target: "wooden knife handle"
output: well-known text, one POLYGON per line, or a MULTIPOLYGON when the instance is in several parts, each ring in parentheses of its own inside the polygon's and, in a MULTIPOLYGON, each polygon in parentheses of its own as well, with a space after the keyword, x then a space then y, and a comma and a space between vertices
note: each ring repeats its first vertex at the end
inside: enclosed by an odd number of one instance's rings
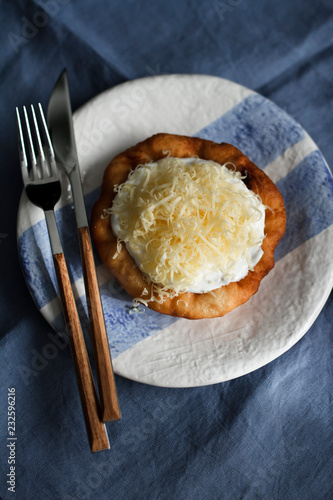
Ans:
POLYGON ((64 254, 60 253, 53 256, 55 269, 67 327, 72 354, 80 395, 86 426, 89 441, 92 452, 109 449, 109 442, 105 426, 101 420, 99 413, 99 405, 86 347, 76 306, 66 264, 64 254))
POLYGON ((102 416, 104 422, 121 419, 121 417, 110 352, 103 312, 94 260, 90 235, 88 227, 81 227, 78 231, 83 271, 87 300, 93 343, 98 383, 102 416))

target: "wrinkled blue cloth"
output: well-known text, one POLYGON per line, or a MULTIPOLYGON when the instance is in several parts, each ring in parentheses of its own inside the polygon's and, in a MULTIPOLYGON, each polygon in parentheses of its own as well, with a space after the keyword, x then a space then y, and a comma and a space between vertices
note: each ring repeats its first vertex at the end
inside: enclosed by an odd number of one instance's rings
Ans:
POLYGON ((33 303, 20 268, 16 243, 16 217, 22 186, 17 149, 15 107, 39 101, 46 107, 51 89, 64 66, 70 76, 73 110, 104 90, 123 82, 144 76, 173 73, 198 73, 215 75, 235 81, 260 93, 289 113, 314 139, 332 169, 333 163, 332 122, 333 110, 333 5, 331 0, 266 2, 262 0, 137 1, 19 0, 14 2, 1 2, 0 20, 1 24, 1 181, 0 185, 1 331, 0 495, 1 499, 36 500, 140 499, 229 500, 245 499, 312 500, 333 498, 333 433, 332 429, 333 371, 333 301, 331 295, 316 321, 303 338, 285 354, 257 371, 231 381, 206 387, 179 389, 154 387, 116 377, 122 416, 121 421, 107 425, 112 450, 95 454, 90 453, 69 349, 46 361, 41 353, 54 334, 33 303), (8 438, 8 389, 15 389, 16 436, 15 447, 8 438), (15 495, 10 489, 10 460, 15 456, 15 495))

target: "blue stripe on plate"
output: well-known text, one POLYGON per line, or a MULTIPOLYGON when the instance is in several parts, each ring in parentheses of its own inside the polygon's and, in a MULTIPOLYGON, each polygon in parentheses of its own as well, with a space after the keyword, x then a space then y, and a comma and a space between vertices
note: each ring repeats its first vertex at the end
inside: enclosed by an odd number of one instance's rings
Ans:
POLYGON ((224 142, 229 143, 237 147, 255 163, 258 167, 263 168, 278 157, 288 148, 294 145, 305 138, 306 134, 302 127, 280 108, 270 101, 258 94, 254 94, 245 99, 221 117, 201 130, 195 136, 211 140, 218 143, 224 142))
MULTIPOLYGON (((58 294, 51 250, 45 220, 43 219, 25 231, 18 240, 18 246, 22 267, 28 286, 33 292, 34 297, 37 307, 40 309, 55 298, 58 294)), ((76 255, 78 254, 78 242, 75 222, 71 221, 70 215, 73 214, 73 210, 68 206, 56 211, 56 216, 57 222, 62 239, 67 263, 70 261, 74 265, 68 266, 70 274, 71 280, 76 280, 80 276, 75 270, 78 266, 76 255), (68 237, 67 242, 62 236, 68 237), (66 225, 66 220, 68 220, 68 225, 66 225)))
POLYGON ((287 218, 286 232, 278 246, 275 253, 276 260, 278 260, 311 238, 322 232, 333 223, 333 179, 320 152, 317 150, 310 154, 304 159, 285 177, 280 180, 277 185, 283 197, 285 203, 287 218))
POLYGON ((45 221, 44 220, 27 229, 18 240, 18 248, 22 269, 28 286, 39 309, 52 300, 57 296, 57 288, 52 255, 45 221))

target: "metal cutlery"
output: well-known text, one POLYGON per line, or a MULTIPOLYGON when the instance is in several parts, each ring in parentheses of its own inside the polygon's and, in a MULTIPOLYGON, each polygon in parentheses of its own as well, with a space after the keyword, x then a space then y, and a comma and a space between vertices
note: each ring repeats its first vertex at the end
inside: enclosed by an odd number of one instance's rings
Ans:
POLYGON ((27 110, 23 107, 25 126, 25 135, 22 125, 18 108, 16 108, 19 142, 20 161, 23 181, 26 193, 30 201, 44 211, 49 235, 55 270, 61 298, 79 390, 91 451, 98 451, 110 448, 108 437, 105 426, 100 417, 98 400, 85 343, 68 273, 65 259, 59 234, 54 213, 54 208, 61 195, 61 186, 52 145, 41 105, 39 103, 40 120, 38 120, 33 105, 31 109, 35 133, 33 137, 30 125, 27 110), (30 167, 27 155, 25 144, 27 139, 30 155, 30 167), (44 138, 43 142, 40 133, 40 127, 44 138), (37 122, 41 122, 41 127, 37 122))

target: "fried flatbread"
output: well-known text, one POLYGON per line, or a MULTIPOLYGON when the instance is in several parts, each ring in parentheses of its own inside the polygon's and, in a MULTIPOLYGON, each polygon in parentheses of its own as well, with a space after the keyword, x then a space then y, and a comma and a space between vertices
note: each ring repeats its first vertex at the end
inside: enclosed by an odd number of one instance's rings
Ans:
POLYGON ((91 226, 92 237, 101 260, 127 292, 134 298, 149 298, 146 293, 147 289, 152 293, 152 287, 147 286, 147 281, 122 242, 121 252, 114 258, 117 251, 117 239, 112 230, 109 217, 103 217, 104 211, 111 207, 115 196, 114 186, 125 182, 130 172, 140 164, 157 161, 167 156, 182 158, 195 157, 216 162, 220 164, 232 163, 241 174, 245 176, 243 180, 247 187, 260 197, 263 204, 267 206, 265 214, 265 237, 262 244, 263 255, 253 271, 249 271, 246 277, 237 282, 233 282, 207 293, 181 293, 175 297, 166 297, 148 302, 148 307, 156 311, 173 316, 195 319, 218 317, 222 316, 249 300, 257 291, 261 281, 274 266, 274 251, 285 231, 286 221, 286 214, 283 199, 278 189, 268 176, 235 147, 227 143, 218 144, 204 139, 160 133, 153 136, 121 153, 114 158, 105 170, 100 197, 93 207, 91 226))

